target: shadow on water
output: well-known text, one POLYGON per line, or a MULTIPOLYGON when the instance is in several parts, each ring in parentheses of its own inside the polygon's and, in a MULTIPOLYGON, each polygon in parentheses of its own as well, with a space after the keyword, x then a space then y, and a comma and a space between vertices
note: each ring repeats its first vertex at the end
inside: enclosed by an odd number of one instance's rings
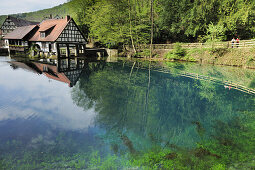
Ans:
MULTIPOLYGON (((70 168, 83 169, 87 168, 102 169, 140 168, 149 169, 201 169, 250 168, 254 167, 255 142, 254 105, 254 96, 235 90, 225 89, 223 85, 207 81, 160 72, 155 69, 148 71, 148 63, 136 61, 135 63, 123 62, 109 63, 102 61, 87 61, 83 59, 75 58, 50 61, 8 61, 12 68, 27 70, 34 73, 43 75, 51 79, 68 84, 71 89, 72 102, 87 114, 92 110, 96 113, 94 121, 95 126, 89 128, 88 132, 84 133, 77 131, 58 131, 48 126, 52 133, 48 134, 43 130, 39 133, 46 135, 37 135, 30 143, 26 142, 1 139, 2 146, 0 150, 3 154, 0 158, 0 167, 21 167, 54 169, 61 168, 70 168), (22 150, 14 150, 13 153, 8 153, 8 146, 15 146, 22 150), (91 142, 86 142, 91 138, 91 142)), ((200 66, 177 64, 171 63, 168 67, 172 73, 177 73, 195 68, 204 74, 200 66)), ((217 77, 224 78, 225 74, 213 67, 213 71, 208 68, 207 73, 213 75, 214 71, 217 77)), ((149 68, 155 68, 158 64, 153 65, 149 68)), ((47 123, 41 127, 47 127, 47 123)), ((51 116, 55 114, 53 110, 51 116)))

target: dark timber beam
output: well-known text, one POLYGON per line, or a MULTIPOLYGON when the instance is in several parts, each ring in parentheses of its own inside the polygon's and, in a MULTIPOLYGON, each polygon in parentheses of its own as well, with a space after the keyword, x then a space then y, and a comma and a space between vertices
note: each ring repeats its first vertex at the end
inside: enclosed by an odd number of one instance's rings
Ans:
POLYGON ((60 50, 59 45, 60 44, 56 43, 57 53, 57 57, 60 57, 60 50))
POLYGON ((77 44, 74 46, 76 47, 75 51, 76 49, 76 54, 75 55, 76 57, 79 56, 79 45, 77 44))
POLYGON ((69 44, 66 44, 66 57, 70 57, 70 51, 69 44))

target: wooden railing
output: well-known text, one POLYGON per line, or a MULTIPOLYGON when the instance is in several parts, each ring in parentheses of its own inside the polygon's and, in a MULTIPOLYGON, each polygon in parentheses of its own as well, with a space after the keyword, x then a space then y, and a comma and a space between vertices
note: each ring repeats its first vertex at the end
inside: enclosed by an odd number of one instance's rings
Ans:
POLYGON ((23 52, 27 50, 28 50, 28 46, 12 45, 9 45, 10 52, 11 51, 18 51, 23 52))
MULTIPOLYGON (((213 48, 211 47, 218 48, 232 48, 232 42, 230 41, 224 41, 224 42, 206 43, 181 43, 182 48, 213 48)), ((233 48, 248 48, 255 47, 255 40, 242 40, 238 43, 234 43, 233 46, 233 48)), ((153 44, 153 49, 161 49, 166 50, 173 49, 175 45, 176 44, 153 44)), ((135 45, 135 48, 139 50, 144 49, 150 49, 150 44, 137 44, 139 45, 135 45)), ((130 45, 126 45, 125 47, 127 50, 132 49, 132 46, 130 45)))

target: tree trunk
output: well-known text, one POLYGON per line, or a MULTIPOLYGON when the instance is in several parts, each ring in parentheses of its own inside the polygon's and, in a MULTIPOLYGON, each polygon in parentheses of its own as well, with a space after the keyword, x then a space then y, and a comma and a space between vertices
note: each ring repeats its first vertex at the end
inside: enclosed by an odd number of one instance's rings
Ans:
POLYGON ((153 33, 154 22, 154 18, 153 11, 154 13, 153 4, 154 0, 151 0, 151 35, 150 50, 150 60, 152 58, 153 46, 153 35, 154 31, 153 33))
POLYGON ((131 13, 132 7, 131 9, 131 4, 130 0, 128 0, 129 8, 129 15, 130 29, 130 35, 132 46, 135 54, 136 52, 136 51, 133 38, 132 30, 132 26, 131 13))

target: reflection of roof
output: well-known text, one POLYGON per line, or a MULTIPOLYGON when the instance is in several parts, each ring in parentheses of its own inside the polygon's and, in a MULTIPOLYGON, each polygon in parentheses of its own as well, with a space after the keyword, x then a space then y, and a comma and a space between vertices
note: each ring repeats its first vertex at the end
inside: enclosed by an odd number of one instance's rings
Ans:
POLYGON ((4 39, 22 39, 36 27, 38 26, 36 25, 28 25, 30 26, 25 26, 16 28, 15 30, 9 33, 4 36, 4 39))
POLYGON ((34 25, 39 24, 38 22, 34 22, 21 19, 10 16, 7 17, 12 20, 14 24, 18 27, 26 26, 30 25, 34 25))
POLYGON ((82 71, 80 70, 76 70, 73 72, 69 70, 68 72, 68 70, 64 72, 58 72, 58 67, 55 65, 48 64, 36 62, 23 62, 11 61, 9 62, 14 69, 19 68, 20 68, 33 72, 33 73, 42 74, 51 79, 62 82, 66 83, 71 87, 76 84, 80 75, 82 71))
POLYGON ((63 19, 51 19, 45 20, 41 23, 40 23, 39 27, 40 27, 38 30, 29 41, 56 41, 59 36, 67 25, 70 20, 67 20, 67 18, 63 19), (41 38, 40 36, 40 32, 42 32, 51 29, 49 28, 53 28, 51 32, 44 38, 41 38))
POLYGON ((14 61, 10 61, 7 63, 10 63, 13 68, 20 68, 30 71, 34 73, 37 73, 42 74, 39 72, 37 72, 39 71, 31 67, 31 65, 27 65, 27 63, 18 62, 14 61))
POLYGON ((46 72, 44 72, 44 75, 51 79, 52 79, 62 82, 67 83, 70 87, 71 85, 71 81, 66 77, 64 73, 58 73, 57 76, 54 76, 46 72))
POLYGON ((71 82, 68 78, 64 73, 59 73, 57 70, 57 66, 46 64, 38 63, 34 63, 37 67, 38 69, 42 71, 44 75, 51 79, 52 79, 62 82, 66 83, 70 86, 71 86, 71 82), (50 73, 52 72, 55 74, 50 73), (45 69, 46 67, 47 71, 45 69))

